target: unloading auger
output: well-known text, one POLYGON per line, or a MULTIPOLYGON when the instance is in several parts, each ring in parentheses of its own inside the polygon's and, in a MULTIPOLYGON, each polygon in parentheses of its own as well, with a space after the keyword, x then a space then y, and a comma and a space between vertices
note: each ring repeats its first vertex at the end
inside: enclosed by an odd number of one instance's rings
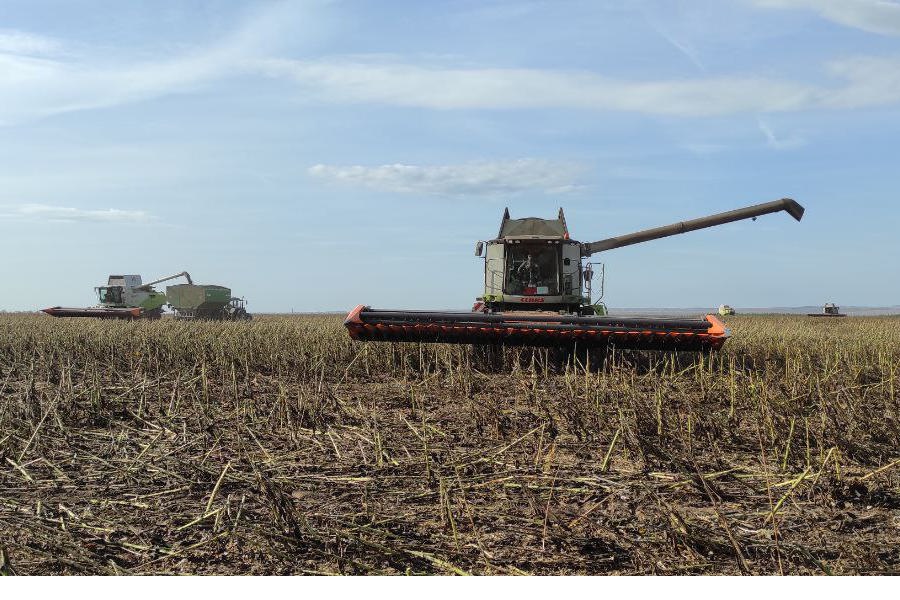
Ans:
POLYGON ((476 302, 471 312, 452 312, 375 310, 361 304, 350 312, 344 323, 352 339, 366 341, 397 341, 585 348, 614 346, 621 349, 702 351, 719 349, 731 334, 723 322, 713 314, 694 319, 608 316, 603 302, 591 300, 591 284, 595 269, 589 257, 600 252, 768 214, 784 211, 800 222, 805 209, 793 199, 779 200, 584 244, 570 238, 562 208, 556 219, 527 218, 513 219, 505 210, 497 239, 477 242, 475 255, 484 257, 484 294, 476 302))

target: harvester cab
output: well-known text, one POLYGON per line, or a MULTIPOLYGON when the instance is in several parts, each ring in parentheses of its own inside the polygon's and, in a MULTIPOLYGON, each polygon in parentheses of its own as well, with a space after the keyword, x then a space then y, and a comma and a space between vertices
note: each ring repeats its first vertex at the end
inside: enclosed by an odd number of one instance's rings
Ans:
POLYGON ((110 275, 106 286, 95 287, 95 291, 98 295, 99 306, 109 308, 131 308, 136 307, 151 311, 160 311, 166 300, 165 295, 153 289, 151 284, 143 285, 141 275, 110 275))
POLYGON ((556 219, 527 218, 512 219, 507 208, 504 213, 497 239, 476 243, 476 256, 482 256, 486 244, 484 296, 478 299, 478 310, 485 312, 536 310, 572 315, 601 315, 606 313, 603 304, 592 304, 590 285, 593 275, 593 263, 587 261, 596 253, 704 228, 784 210, 800 221, 804 208, 790 198, 776 201, 589 243, 582 243, 571 239, 561 207, 556 219))
POLYGON ((595 254, 622 247, 776 212, 784 211, 800 222, 805 209, 794 200, 785 198, 775 201, 587 243, 571 240, 562 209, 556 219, 527 218, 511 219, 508 210, 504 213, 497 239, 476 243, 476 255, 484 257, 484 293, 469 313, 375 310, 363 305, 357 306, 347 317, 345 324, 352 339, 379 341, 404 341, 547 346, 572 346, 591 347, 613 345, 620 348, 707 350, 720 348, 730 333, 714 314, 701 319, 689 319, 606 316, 603 304, 592 303, 590 288, 594 265, 589 258, 595 254))
POLYGON ((602 315, 607 312, 603 303, 592 303, 591 290, 595 263, 603 274, 603 264, 582 261, 582 244, 570 238, 562 208, 555 219, 528 218, 512 219, 506 208, 497 238, 486 242, 479 241, 476 245, 476 256, 484 256, 484 295, 477 299, 475 309, 484 312, 498 312, 506 310, 535 310, 555 312, 563 314, 602 315))

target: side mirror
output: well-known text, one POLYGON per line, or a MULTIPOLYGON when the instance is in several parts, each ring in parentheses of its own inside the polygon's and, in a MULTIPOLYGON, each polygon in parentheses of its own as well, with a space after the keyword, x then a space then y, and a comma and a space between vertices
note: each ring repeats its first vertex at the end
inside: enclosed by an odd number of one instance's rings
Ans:
POLYGON ((484 247, 484 242, 479 240, 476 244, 475 249, 475 256, 480 257, 482 256, 484 247))
POLYGON ((584 279, 585 283, 589 282, 592 279, 593 275, 593 269, 589 262, 585 267, 583 274, 584 279))

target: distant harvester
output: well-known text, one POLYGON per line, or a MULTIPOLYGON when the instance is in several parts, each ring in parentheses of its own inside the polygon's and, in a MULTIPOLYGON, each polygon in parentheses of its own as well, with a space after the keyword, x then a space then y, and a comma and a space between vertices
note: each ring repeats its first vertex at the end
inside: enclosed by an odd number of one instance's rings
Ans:
POLYGON ((214 285, 195 285, 187 271, 157 279, 144 285, 140 275, 110 275, 106 286, 95 287, 100 304, 92 307, 78 308, 56 306, 42 310, 53 317, 86 317, 106 319, 160 319, 166 304, 170 306, 178 319, 244 320, 252 318, 246 309, 246 301, 242 298, 232 297, 230 288, 214 285), (154 289, 154 285, 175 279, 183 276, 189 283, 167 286, 165 293, 154 289))
POLYGON ((823 305, 822 313, 808 313, 807 317, 808 316, 815 317, 846 317, 847 315, 840 312, 840 307, 833 303, 827 303, 823 305))

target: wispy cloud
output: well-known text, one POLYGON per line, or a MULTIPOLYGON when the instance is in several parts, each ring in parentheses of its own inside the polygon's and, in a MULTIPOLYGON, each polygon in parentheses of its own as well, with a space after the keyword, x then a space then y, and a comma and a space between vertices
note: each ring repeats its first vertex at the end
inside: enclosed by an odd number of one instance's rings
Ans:
MULTIPOLYGON (((855 109, 900 103, 900 58, 848 58, 826 64, 821 76, 806 81, 747 73, 716 77, 705 72, 695 49, 656 25, 657 32, 695 64, 700 72, 695 77, 646 79, 611 77, 592 71, 473 66, 450 60, 424 62, 401 57, 328 57, 316 59, 273 58, 272 38, 278 38, 280 12, 264 11, 217 44, 156 60, 137 60, 70 52, 62 42, 27 32, 0 31, 0 126, 66 112, 115 106, 173 94, 189 93, 232 77, 270 77, 293 83, 298 101, 331 104, 372 104, 444 110, 577 109, 691 117, 737 114, 759 114, 817 109, 855 109)), ((847 22, 869 23, 881 32, 900 32, 900 3, 857 0, 754 0, 759 6, 815 8, 824 14, 841 16, 847 22)))
POLYGON ((7 210, 0 210, 0 216, 9 219, 20 219, 44 221, 81 222, 114 223, 142 223, 151 221, 155 218, 144 211, 119 210, 114 208, 104 209, 86 209, 38 204, 23 204, 7 210))
MULTIPOLYGON (((78 53, 69 52, 65 42, 24 31, 0 31, 0 126, 68 112, 111 107, 169 95, 195 91, 222 79, 240 74, 237 64, 262 54, 290 19, 288 14, 293 4, 286 2, 272 5, 248 18, 231 34, 214 44, 153 60, 128 58, 129 49, 123 48, 116 54, 81 46, 78 53)), ((143 56, 147 49, 139 49, 143 56)))
POLYGON ((900 35, 900 3, 890 0, 754 0, 755 4, 764 7, 786 9, 805 9, 814 11, 827 20, 846 26, 884 35, 900 35))
POLYGON ((663 25, 660 19, 651 11, 645 5, 639 4, 638 9, 647 25, 693 64, 699 71, 704 72, 708 71, 705 65, 700 59, 699 54, 693 46, 685 40, 681 39, 670 33, 667 27, 663 25))
POLYGON ((768 123, 758 116, 757 121, 758 126, 765 138, 768 146, 777 150, 783 150, 796 148, 804 146, 807 143, 805 139, 795 134, 790 135, 786 137, 778 137, 768 123))
POLYGON ((552 194, 572 191, 578 187, 578 177, 584 168, 576 164, 554 162, 536 159, 522 159, 509 161, 492 161, 454 165, 426 166, 399 164, 375 166, 334 166, 319 164, 309 168, 309 175, 325 180, 361 186, 382 191, 439 195, 480 195, 484 196, 516 194, 527 191, 535 191, 552 194))
POLYGON ((687 79, 637 81, 609 78, 591 72, 526 69, 431 67, 398 63, 334 60, 307 61, 272 59, 253 61, 245 66, 257 69, 269 76, 289 79, 301 86, 304 99, 325 102, 367 103, 436 109, 519 109, 566 108, 684 116, 709 116, 752 112, 759 113, 795 111, 813 109, 845 109, 887 105, 900 102, 900 58, 862 58, 834 61, 825 66, 833 81, 831 86, 755 76, 703 77, 687 79))
POLYGON ((153 63, 138 63, 123 65, 103 65, 73 61, 0 53, 0 95, 4 100, 0 105, 0 124, 8 124, 73 111, 109 107, 165 95, 195 90, 226 73, 230 63, 228 49, 214 49, 186 57, 153 63))
POLYGON ((62 47, 62 43, 56 39, 31 33, 12 30, 0 30, 0 53, 8 54, 31 55, 31 56, 53 54, 59 51, 62 47))
POLYGON ((848 109, 895 104, 900 100, 900 58, 857 57, 833 62, 828 65, 828 70, 832 75, 847 80, 847 85, 822 94, 818 106, 826 108, 848 109))
POLYGON ((302 86, 307 97, 321 100, 441 109, 506 109, 569 108, 679 115, 706 115, 750 111, 769 111, 792 110, 808 103, 815 89, 801 84, 752 76, 650 81, 628 81, 604 77, 591 72, 526 69, 429 67, 397 63, 334 61, 304 61, 269 59, 252 64, 267 75, 292 79, 302 86))

